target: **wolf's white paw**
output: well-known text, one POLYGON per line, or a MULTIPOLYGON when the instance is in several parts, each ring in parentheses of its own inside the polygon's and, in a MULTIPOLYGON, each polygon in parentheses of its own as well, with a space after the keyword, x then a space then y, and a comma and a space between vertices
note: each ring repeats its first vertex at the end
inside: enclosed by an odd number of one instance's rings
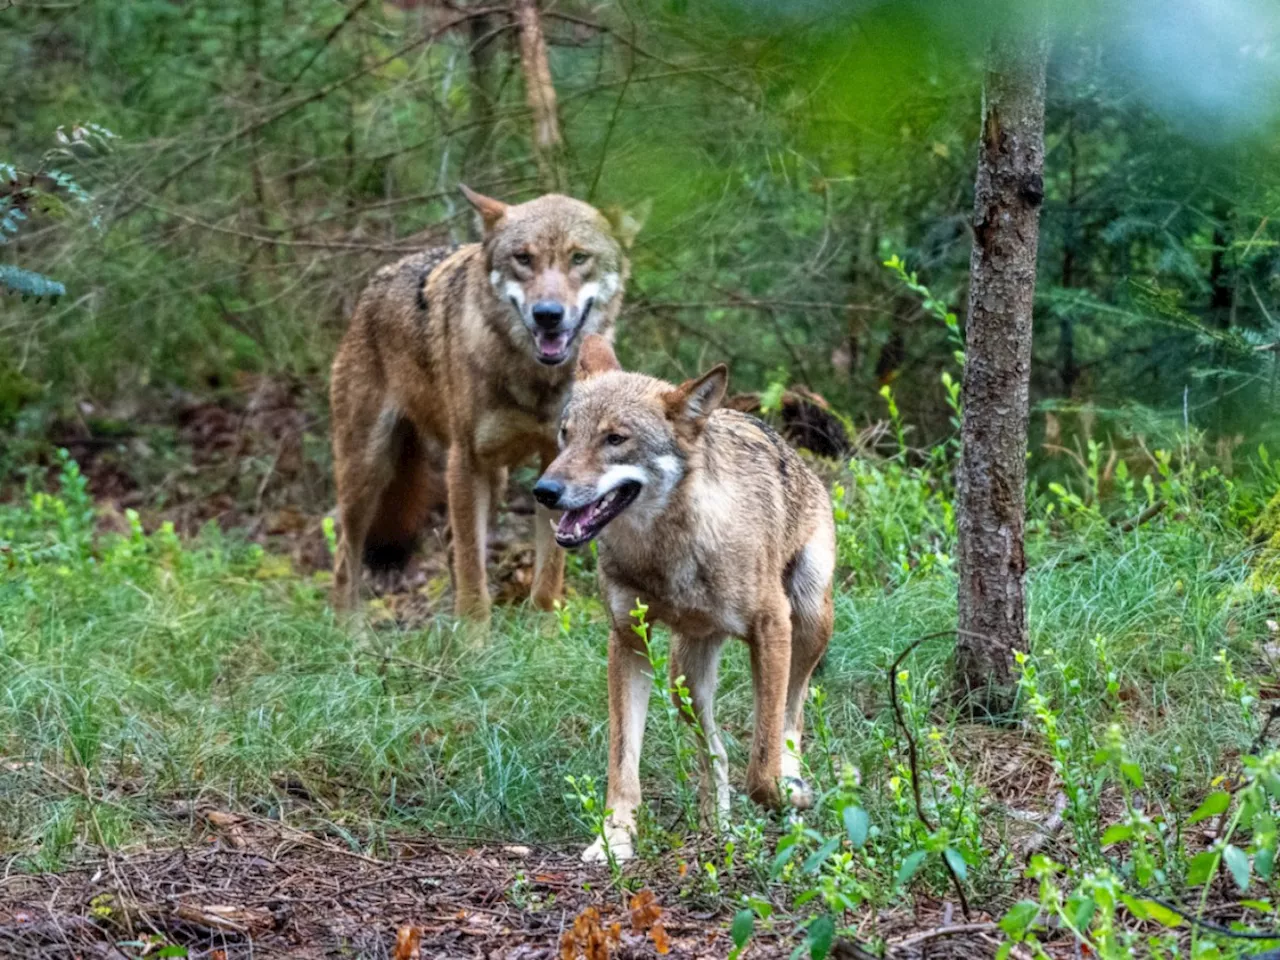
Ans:
POLYGON ((633 831, 624 825, 606 824, 603 836, 596 839, 580 856, 583 863, 608 863, 608 853, 611 852, 616 860, 620 862, 635 858, 633 831), (606 852, 606 839, 609 847, 606 852))
POLYGON ((811 788, 801 777, 783 777, 782 784, 788 802, 794 809, 807 810, 813 806, 813 796, 811 788))

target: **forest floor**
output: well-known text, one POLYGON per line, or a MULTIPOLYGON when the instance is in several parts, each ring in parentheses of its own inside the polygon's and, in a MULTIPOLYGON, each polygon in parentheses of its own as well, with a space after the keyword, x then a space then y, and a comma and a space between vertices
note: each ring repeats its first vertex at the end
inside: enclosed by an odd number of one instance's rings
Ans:
MULTIPOLYGON (((829 957, 991 957, 1005 938, 995 923, 1037 884, 1023 874, 1033 852, 1069 865, 1082 858, 1081 838, 1150 808, 1180 824, 1224 775, 1239 778, 1241 745, 1259 732, 1231 696, 1268 697, 1274 596, 1243 600, 1251 559, 1179 526, 1096 541, 1097 555, 1082 558, 1078 536, 1039 559, 1033 581, 1033 625, 1065 691, 1059 720, 1092 755, 1109 721, 1124 729, 1126 762, 1149 771, 1150 797, 1096 772, 1086 821, 1064 816, 1064 787, 1073 770, 1029 724, 1001 730, 963 723, 939 704, 946 651, 921 651, 899 677, 900 697, 923 754, 915 772, 892 720, 886 667, 911 640, 952 622, 954 583, 946 576, 913 577, 897 587, 845 588, 838 599, 836 637, 816 684, 809 763, 822 798, 790 866, 778 854, 795 825, 737 804, 730 835, 716 839, 689 826, 690 759, 679 719, 653 700, 643 774, 651 814, 641 858, 619 872, 578 862, 604 782, 604 629, 586 558, 571 558, 568 600, 558 615, 529 610, 531 503, 517 474, 490 546, 490 576, 499 601, 491 644, 479 652, 461 645, 447 616, 449 586, 443 541, 429 538, 412 572, 375 583, 368 628, 352 636, 326 606, 328 485, 323 428, 298 385, 260 378, 214 398, 178 398, 153 420, 85 411, 50 431, 84 472, 50 461, 35 485, 59 493, 51 502, 11 484, 0 510, 0 545, 10 573, 0 581, 0 653, 9 675, 0 707, 0 842, 0 955, 30 957, 346 957, 595 960, 648 957, 725 958, 735 951, 731 932, 748 904, 757 919, 743 958, 818 956, 804 903, 849 902, 829 957), (849 846, 823 842, 855 799, 871 813, 865 870, 849 846), (967 860, 964 903, 938 856, 945 846, 967 860), (923 829, 906 786, 917 774, 939 828, 923 829), (1231 646, 1244 679, 1219 680, 1214 656, 1231 646)), ((720 717, 738 782, 750 734, 749 671, 742 649, 725 658, 720 717)), ((1219 923, 1256 922, 1264 894, 1242 907, 1221 878, 1203 905, 1219 923)), ((1176 857, 1191 857, 1222 836, 1219 821, 1179 833, 1176 857)), ((1081 957, 1081 942, 1052 927, 1041 937, 1050 957, 1081 957)), ((1127 918, 1134 937, 1153 926, 1150 916, 1127 918)))

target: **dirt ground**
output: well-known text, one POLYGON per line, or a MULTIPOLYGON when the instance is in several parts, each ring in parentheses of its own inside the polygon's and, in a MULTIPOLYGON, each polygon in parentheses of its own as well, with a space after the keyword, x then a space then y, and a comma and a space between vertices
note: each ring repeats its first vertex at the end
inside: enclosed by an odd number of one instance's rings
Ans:
MULTIPOLYGON (((606 868, 581 864, 572 852, 517 846, 469 848, 425 842, 396 842, 392 859, 372 859, 337 842, 272 821, 212 811, 193 814, 194 829, 190 844, 91 860, 59 873, 0 878, 0 956, 32 958, 125 958, 184 955, 219 960, 352 957, 421 960, 456 957, 489 960, 612 960, 725 958, 733 948, 728 931, 733 908, 705 911, 681 899, 674 879, 627 873, 635 892, 613 888, 606 868)), ((990 957, 998 942, 992 923, 953 924, 944 904, 875 918, 892 957, 990 957)), ((788 957, 799 939, 789 929, 756 936, 744 958, 788 957)), ((833 956, 867 958, 847 942, 833 956)))

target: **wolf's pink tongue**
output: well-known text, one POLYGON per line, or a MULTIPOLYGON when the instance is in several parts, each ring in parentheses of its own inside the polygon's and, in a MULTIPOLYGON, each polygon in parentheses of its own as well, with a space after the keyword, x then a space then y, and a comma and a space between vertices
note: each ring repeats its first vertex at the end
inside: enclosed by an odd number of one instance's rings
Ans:
POLYGON ((537 345, 540 355, 546 357, 555 357, 563 353, 568 341, 568 333, 562 333, 549 338, 544 336, 539 336, 537 345))
POLYGON ((557 528, 557 533, 566 536, 576 536, 575 527, 581 524, 585 524, 594 512, 594 503, 585 507, 565 511, 560 518, 557 528))

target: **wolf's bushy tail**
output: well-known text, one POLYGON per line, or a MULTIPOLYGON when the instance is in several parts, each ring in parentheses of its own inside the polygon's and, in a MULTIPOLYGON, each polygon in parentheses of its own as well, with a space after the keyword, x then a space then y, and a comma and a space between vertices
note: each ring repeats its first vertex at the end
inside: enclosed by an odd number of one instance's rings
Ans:
POLYGON ((393 478, 380 498, 376 512, 365 541, 363 562, 372 570, 381 571, 404 568, 417 546, 425 524, 433 510, 443 505, 446 499, 446 487, 441 466, 407 419, 397 423, 392 435, 390 455, 393 468, 393 478))

